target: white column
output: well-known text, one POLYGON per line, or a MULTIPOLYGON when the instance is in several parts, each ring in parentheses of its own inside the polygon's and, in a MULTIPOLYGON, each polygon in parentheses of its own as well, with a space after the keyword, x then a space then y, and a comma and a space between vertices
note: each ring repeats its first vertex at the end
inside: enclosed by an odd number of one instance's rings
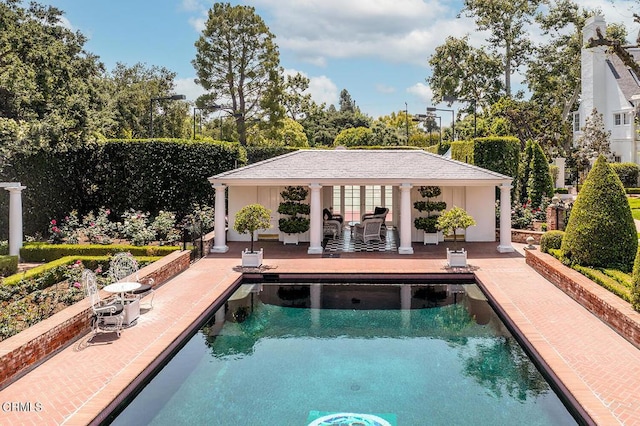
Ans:
POLYGON ((26 186, 22 186, 18 183, 13 186, 8 186, 4 188, 9 192, 10 199, 9 200, 9 255, 15 256, 19 256, 19 252, 23 242, 22 204, 21 195, 21 191, 26 188, 26 186))
POLYGON ((511 204, 510 191, 512 187, 510 184, 502 184, 500 187, 500 241, 497 250, 501 253, 513 252, 514 249, 511 243, 511 204))
POLYGON ((564 188, 565 186, 565 167, 566 159, 561 157, 556 157, 558 158, 554 158, 554 163, 558 168, 558 175, 554 184, 556 188, 564 188))
POLYGON ((413 254, 414 252, 411 242, 411 233, 412 229, 411 220, 411 192, 412 184, 404 183, 400 185, 401 198, 400 196, 400 245, 398 248, 398 254, 413 254))
POLYGON ((322 243, 323 232, 322 221, 323 223, 322 210, 321 193, 322 185, 315 183, 309 185, 311 193, 310 200, 310 245, 308 249, 308 254, 320 254, 323 252, 322 243))
POLYGON ((226 210, 225 193, 226 185, 222 184, 213 184, 215 191, 215 205, 214 212, 215 216, 214 221, 214 244, 210 251, 213 253, 225 253, 230 249, 226 244, 226 210))

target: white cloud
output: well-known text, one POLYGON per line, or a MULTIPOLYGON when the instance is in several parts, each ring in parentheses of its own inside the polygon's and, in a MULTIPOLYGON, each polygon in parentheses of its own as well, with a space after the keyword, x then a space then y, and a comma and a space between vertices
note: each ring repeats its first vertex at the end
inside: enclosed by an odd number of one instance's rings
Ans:
POLYGON ((393 87, 383 84, 378 83, 378 84, 375 85, 376 91, 380 93, 387 94, 395 93, 396 91, 397 90, 393 87))
POLYGON ((427 104, 430 104, 433 96, 433 93, 429 86, 423 83, 416 83, 416 84, 406 89, 406 92, 411 94, 418 98, 421 101, 427 104))
POLYGON ((339 96, 339 92, 337 87, 329 77, 322 75, 324 76, 310 77, 309 93, 311 93, 312 99, 319 104, 324 103, 328 105, 333 104, 337 104, 339 96))
POLYGON ((184 94, 187 101, 193 102, 200 96, 207 92, 199 85, 194 82, 194 77, 189 78, 185 78, 175 79, 175 92, 178 94, 184 94))

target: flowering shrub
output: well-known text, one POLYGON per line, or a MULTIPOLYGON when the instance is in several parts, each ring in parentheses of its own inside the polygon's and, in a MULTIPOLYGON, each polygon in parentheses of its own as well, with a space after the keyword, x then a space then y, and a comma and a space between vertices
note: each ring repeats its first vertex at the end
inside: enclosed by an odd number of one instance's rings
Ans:
POLYGON ((110 211, 109 209, 101 208, 96 215, 92 211, 84 217, 82 221, 82 232, 91 244, 112 244, 112 239, 111 235, 114 235, 117 230, 117 225, 109 220, 110 211))
POLYGON ((215 220, 214 211, 212 207, 204 205, 195 204, 192 206, 193 212, 185 216, 182 222, 182 226, 192 234, 197 234, 202 230, 203 234, 213 229, 215 220))
POLYGON ((180 240, 180 233, 176 228, 175 214, 170 212, 160 211, 158 216, 154 220, 151 225, 151 227, 155 233, 157 239, 161 245, 174 243, 180 240))
POLYGON ((511 218, 512 228, 517 229, 532 229, 534 220, 546 222, 546 208, 548 205, 548 199, 543 199, 542 205, 538 207, 532 207, 529 202, 522 205, 515 205, 511 212, 511 218))
POLYGON ((155 232, 149 225, 149 213, 143 213, 139 211, 134 211, 133 209, 123 214, 123 222, 120 229, 122 236, 127 239, 134 245, 145 245, 155 240, 156 236, 155 232))
POLYGON ((52 244, 62 244, 65 240, 66 235, 63 230, 58 224, 57 220, 52 219, 49 224, 49 234, 50 236, 48 242, 52 244))

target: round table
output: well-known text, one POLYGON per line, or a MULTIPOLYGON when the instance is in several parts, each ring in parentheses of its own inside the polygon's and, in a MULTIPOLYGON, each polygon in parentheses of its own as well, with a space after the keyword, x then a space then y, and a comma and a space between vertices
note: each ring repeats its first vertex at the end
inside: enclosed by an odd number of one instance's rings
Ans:
POLYGON ((106 286, 102 289, 108 292, 116 294, 120 294, 120 299, 124 306, 124 319, 123 324, 129 326, 135 321, 136 321, 140 314, 140 303, 138 297, 127 299, 125 297, 125 293, 133 291, 141 287, 141 284, 137 282, 118 282, 106 286))
POLYGON ((110 293, 120 293, 121 300, 124 300, 124 294, 135 290, 141 287, 141 284, 137 282, 117 282, 106 286, 102 289, 110 293))

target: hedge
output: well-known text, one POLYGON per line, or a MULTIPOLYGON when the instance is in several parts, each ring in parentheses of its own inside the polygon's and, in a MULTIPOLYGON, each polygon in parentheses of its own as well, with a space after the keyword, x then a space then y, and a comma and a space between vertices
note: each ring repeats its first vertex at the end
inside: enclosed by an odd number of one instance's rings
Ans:
POLYGON ((50 262, 66 256, 107 256, 112 255, 118 252, 129 252, 134 256, 157 256, 162 257, 181 249, 177 246, 143 246, 121 245, 85 245, 63 244, 31 243, 27 243, 20 249, 20 255, 25 262, 50 262))
MULTIPOLYGON (((245 149, 236 143, 186 140, 164 140, 111 140, 64 152, 40 152, 17 155, 0 172, 0 181, 13 181, 20 182, 27 187, 22 193, 23 210, 26 235, 47 235, 49 221, 55 218, 60 219, 75 209, 80 216, 103 207, 109 207, 117 216, 130 209, 148 212, 155 216, 161 210, 176 212, 179 219, 190 210, 194 203, 213 205, 215 192, 206 178, 245 165, 247 161, 245 149)), ((0 197, 0 234, 8 231, 8 197, 0 197)))
POLYGON ((634 195, 640 194, 640 188, 625 188, 625 191, 627 194, 634 195))
POLYGON ((541 237, 540 244, 540 252, 548 253, 552 250, 557 250, 561 248, 562 240, 564 236, 565 232, 558 230, 553 230, 544 233, 541 237))
POLYGON ((640 173, 640 166, 637 164, 628 162, 626 163, 610 163, 611 166, 616 173, 620 179, 622 183, 625 188, 634 188, 638 186, 638 181, 640 173))
POLYGON ((455 141, 451 143, 451 158, 456 160, 470 164, 474 164, 474 141, 455 141))
POLYGON ((0 255, 0 276, 8 276, 16 273, 18 266, 18 256, 0 255))
POLYGON ((487 137, 483 138, 478 138, 474 139, 474 164, 480 167, 514 178, 518 176, 518 169, 520 161, 520 142, 518 138, 514 137, 487 137))

